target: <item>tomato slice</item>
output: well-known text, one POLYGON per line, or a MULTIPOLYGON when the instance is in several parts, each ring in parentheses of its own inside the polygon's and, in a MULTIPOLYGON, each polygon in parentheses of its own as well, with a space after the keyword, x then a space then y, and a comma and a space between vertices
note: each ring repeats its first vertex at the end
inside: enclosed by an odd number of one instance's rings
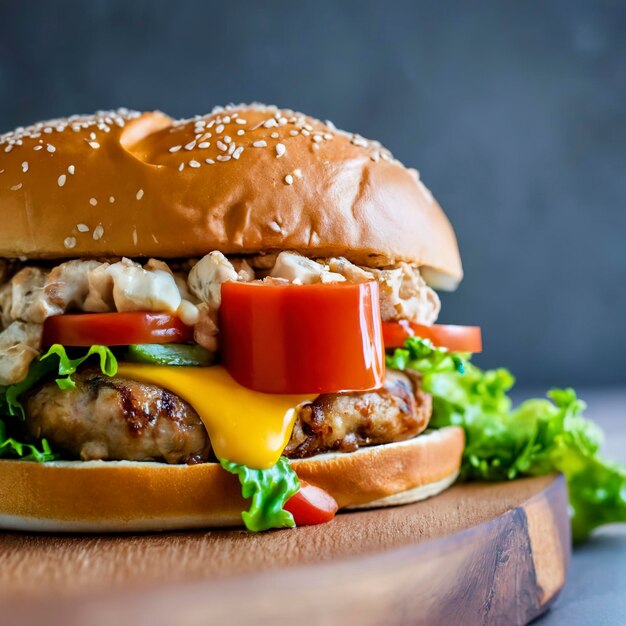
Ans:
POLYGON ((391 348, 402 347, 407 338, 414 336, 431 340, 435 346, 444 347, 452 351, 478 353, 482 351, 482 340, 480 327, 451 325, 439 325, 425 326, 406 321, 386 322, 382 323, 385 348, 391 348))
POLYGON ((338 505, 334 498, 327 492, 320 488, 309 484, 304 481, 300 481, 301 485, 300 490, 288 500, 284 507, 284 509, 292 513, 297 526, 314 525, 324 523, 333 519, 338 509, 338 505))
POLYGON ((220 341, 223 361, 230 374, 239 384, 257 391, 276 394, 326 393, 375 389, 383 385, 385 369, 377 282, 352 284, 278 285, 274 284, 227 282, 222 285, 220 315, 220 341))
POLYGON ((65 346, 79 346, 84 347, 94 345, 114 346, 140 344, 182 343, 193 340, 193 328, 182 323, 178 317, 165 313, 137 312, 67 314, 46 318, 43 331, 43 345, 47 347, 55 343, 59 343, 65 346))

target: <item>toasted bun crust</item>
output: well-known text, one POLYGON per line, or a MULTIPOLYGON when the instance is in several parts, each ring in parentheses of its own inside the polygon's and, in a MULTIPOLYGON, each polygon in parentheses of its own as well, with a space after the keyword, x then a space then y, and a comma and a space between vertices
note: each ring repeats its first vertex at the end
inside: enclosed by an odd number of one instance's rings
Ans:
POLYGON ((216 249, 228 254, 253 254, 290 249, 314 257, 345 256, 358 264, 384 266, 403 260, 424 267, 431 282, 451 287, 463 277, 455 234, 443 212, 415 171, 407 169, 378 143, 336 130, 333 126, 291 111, 260 105, 221 108, 204 117, 175 121, 160 112, 137 113, 124 110, 41 123, 0 137, 0 257, 54 258, 96 256, 162 257, 196 257, 216 249))
MULTIPOLYGON (((0 528, 36 531, 71 531, 75 532, 106 531, 140 531, 241 525, 241 511, 248 507, 241 497, 238 479, 214 463, 191 466, 173 466, 155 463, 119 462, 56 462, 45 464, 16 461, 0 461, 0 528)), ((324 489, 334 496, 341 508, 381 506, 416 501, 441 491, 453 481, 459 470, 464 443, 464 432, 456 426, 428 432, 408 441, 361 449, 352 453, 323 455, 309 459, 291 461, 299 477, 324 489)))

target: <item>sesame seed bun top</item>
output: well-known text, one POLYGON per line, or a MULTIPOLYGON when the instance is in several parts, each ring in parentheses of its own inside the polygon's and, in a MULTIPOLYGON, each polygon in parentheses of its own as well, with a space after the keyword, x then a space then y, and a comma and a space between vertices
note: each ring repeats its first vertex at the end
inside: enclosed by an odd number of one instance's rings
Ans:
POLYGON ((332 125, 292 111, 257 104, 217 108, 209 115, 176 121, 159 112, 137 113, 125 109, 40 123, 0 136, 0 257, 54 258, 119 256, 196 257, 216 249, 228 254, 252 254, 289 249, 314 257, 343 256, 362 265, 383 266, 402 260, 424 267, 425 276, 436 286, 453 287, 463 276, 455 235, 445 215, 415 171, 406 168, 378 143, 336 129, 332 125))

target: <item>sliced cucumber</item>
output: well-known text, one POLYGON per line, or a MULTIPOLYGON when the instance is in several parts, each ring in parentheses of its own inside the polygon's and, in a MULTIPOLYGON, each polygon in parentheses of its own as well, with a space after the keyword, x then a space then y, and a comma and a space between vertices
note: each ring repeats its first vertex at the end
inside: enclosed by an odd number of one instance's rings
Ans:
POLYGON ((138 344, 129 346, 125 356, 126 360, 134 362, 163 365, 186 366, 211 366, 215 361, 215 353, 207 350, 199 345, 177 344, 174 343, 170 344, 138 344))

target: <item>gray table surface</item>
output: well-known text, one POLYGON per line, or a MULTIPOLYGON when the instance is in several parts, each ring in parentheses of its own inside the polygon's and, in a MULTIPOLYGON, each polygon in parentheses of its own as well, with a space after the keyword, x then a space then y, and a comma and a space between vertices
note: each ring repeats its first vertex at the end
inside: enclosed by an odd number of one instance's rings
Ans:
MULTIPOLYGON (((533 623, 542 626, 613 625, 626 626, 626 525, 617 525, 598 530, 588 542, 574 549, 566 586, 550 612, 533 623)), ((605 452, 607 456, 626 463, 626 389, 618 390, 592 390, 578 394, 588 403, 587 416, 602 426, 606 433, 605 452)))

